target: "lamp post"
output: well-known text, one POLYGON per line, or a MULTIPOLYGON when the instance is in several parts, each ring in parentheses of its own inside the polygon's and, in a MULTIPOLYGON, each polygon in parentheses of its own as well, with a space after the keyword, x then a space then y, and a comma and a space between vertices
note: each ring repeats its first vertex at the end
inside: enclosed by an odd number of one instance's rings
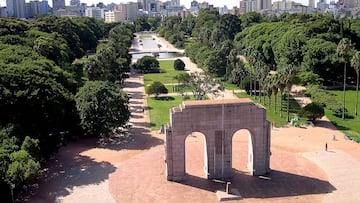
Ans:
POLYGON ((15 184, 14 183, 10 183, 11 194, 12 198, 12 202, 15 203, 14 198, 13 191, 15 187, 15 184))
POLYGON ((222 179, 224 179, 224 91, 222 94, 222 179))

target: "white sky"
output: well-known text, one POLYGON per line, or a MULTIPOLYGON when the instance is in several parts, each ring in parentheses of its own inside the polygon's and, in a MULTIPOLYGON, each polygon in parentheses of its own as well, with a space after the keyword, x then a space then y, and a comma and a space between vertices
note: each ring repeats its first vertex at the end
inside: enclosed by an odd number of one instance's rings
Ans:
MULTIPOLYGON (((234 6, 240 7, 239 6, 239 4, 240 0, 229 0, 223 1, 219 0, 204 0, 211 4, 212 4, 215 6, 221 7, 225 5, 229 8, 231 8, 234 6)), ((105 4, 112 3, 124 3, 131 2, 131 0, 81 0, 82 3, 87 3, 88 5, 95 4, 99 2, 103 2, 105 4)), ((189 8, 190 6, 190 2, 193 0, 180 0, 180 4, 186 6, 184 7, 189 8)), ((301 3, 304 5, 308 5, 308 0, 295 0, 293 1, 301 3)), ((0 4, 1 6, 5 6, 6 4, 6 0, 0 0, 0 4)), ((65 4, 68 5, 70 4, 70 0, 65 0, 65 4)), ((52 6, 52 0, 48 0, 50 6, 52 6)), ((198 0, 196 1, 201 2, 205 1, 203 0, 198 0)), ((138 0, 132 0, 132 2, 136 2, 138 0)), ((277 1, 279 0, 272 0, 272 2, 277 1)), ((28 2, 31 0, 26 0, 24 1, 28 2)), ((165 1, 167 0, 163 0, 161 1, 165 1)), ((40 1, 42 0, 38 0, 40 1)))

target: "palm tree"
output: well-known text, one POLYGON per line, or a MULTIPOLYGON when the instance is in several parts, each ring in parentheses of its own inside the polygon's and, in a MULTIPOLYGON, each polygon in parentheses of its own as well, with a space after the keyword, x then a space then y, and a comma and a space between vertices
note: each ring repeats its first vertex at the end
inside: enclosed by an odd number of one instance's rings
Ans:
POLYGON ((276 73, 277 74, 273 74, 268 77, 270 77, 269 79, 271 84, 270 86, 272 90, 272 92, 274 95, 274 112, 276 113, 277 98, 277 94, 279 89, 278 87, 279 83, 279 77, 277 76, 280 76, 276 73))
POLYGON ((344 78, 343 91, 343 102, 342 115, 342 119, 345 119, 345 103, 346 85, 346 65, 348 60, 348 56, 351 49, 351 40, 347 38, 343 38, 339 43, 336 51, 337 53, 344 63, 344 73, 343 80, 344 78))
POLYGON ((280 69, 277 73, 278 81, 278 85, 277 83, 280 93, 280 117, 282 118, 283 114, 282 116, 282 105, 283 101, 282 100, 284 93, 285 88, 286 86, 285 81, 286 77, 285 72, 280 69))
MULTIPOLYGON (((273 92, 273 88, 274 84, 273 83, 273 79, 272 75, 266 75, 268 76, 264 79, 263 84, 263 88, 265 93, 268 98, 268 104, 270 110, 271 108, 271 97, 273 92)), ((264 102, 265 106, 266 104, 265 98, 266 98, 265 96, 264 98, 264 102)))
POLYGON ((279 71, 282 76, 283 80, 284 83, 287 91, 287 122, 291 121, 290 120, 289 114, 290 100, 290 96, 291 88, 293 84, 293 79, 296 73, 296 69, 295 66, 288 64, 290 65, 282 66, 282 67, 279 71))
POLYGON ((358 109, 358 96, 359 80, 360 63, 360 51, 357 51, 353 57, 352 56, 351 62, 351 66, 355 69, 357 78, 356 87, 356 103, 355 114, 357 117, 358 109))

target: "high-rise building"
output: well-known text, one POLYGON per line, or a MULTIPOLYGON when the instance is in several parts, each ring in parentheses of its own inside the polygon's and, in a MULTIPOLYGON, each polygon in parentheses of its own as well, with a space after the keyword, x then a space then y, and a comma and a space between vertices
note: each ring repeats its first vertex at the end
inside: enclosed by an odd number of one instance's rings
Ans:
POLYGON ((109 23, 114 22, 124 22, 125 20, 125 13, 121 11, 106 11, 105 14, 105 22, 109 23))
POLYGON ((262 10, 270 10, 272 7, 271 0, 256 0, 256 11, 258 11, 258 12, 262 10))
POLYGON ((53 11, 55 11, 61 9, 65 9, 65 0, 53 0, 53 11))
POLYGON ((11 17, 24 18, 26 17, 25 12, 25 0, 8 0, 6 1, 7 7, 8 16, 11 17))
POLYGON ((80 6, 81 3, 80 0, 70 0, 70 6, 80 6))
POLYGON ((314 8, 315 8, 315 0, 309 0, 309 5, 307 6, 314 8))
POLYGON ((354 8, 355 6, 355 0, 343 0, 343 1, 345 8, 354 8))
POLYGON ((85 12, 85 16, 90 17, 97 19, 103 19, 105 18, 104 9, 96 7, 90 7, 86 8, 85 12))
POLYGON ((244 14, 250 12, 258 11, 257 8, 257 0, 242 0, 244 1, 240 1, 240 7, 239 12, 240 14, 244 14))
POLYGON ((128 2, 130 3, 124 4, 126 5, 125 8, 126 9, 125 12, 125 19, 128 21, 132 22, 136 20, 138 16, 138 7, 137 3, 133 2, 128 2))
POLYGON ((48 14, 49 12, 49 8, 48 1, 46 0, 42 0, 40 3, 39 8, 40 6, 39 10, 40 8, 40 14, 48 14))
POLYGON ((138 4, 139 4, 141 5, 137 7, 140 9, 143 9, 144 11, 148 11, 148 6, 149 0, 138 0, 138 4))

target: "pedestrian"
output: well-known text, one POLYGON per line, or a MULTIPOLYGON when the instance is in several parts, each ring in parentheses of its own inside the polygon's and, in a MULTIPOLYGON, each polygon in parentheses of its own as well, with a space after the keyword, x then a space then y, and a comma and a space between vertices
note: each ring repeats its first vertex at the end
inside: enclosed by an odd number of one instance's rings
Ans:
POLYGON ((328 149, 328 145, 326 141, 325 146, 325 151, 329 150, 328 149))

